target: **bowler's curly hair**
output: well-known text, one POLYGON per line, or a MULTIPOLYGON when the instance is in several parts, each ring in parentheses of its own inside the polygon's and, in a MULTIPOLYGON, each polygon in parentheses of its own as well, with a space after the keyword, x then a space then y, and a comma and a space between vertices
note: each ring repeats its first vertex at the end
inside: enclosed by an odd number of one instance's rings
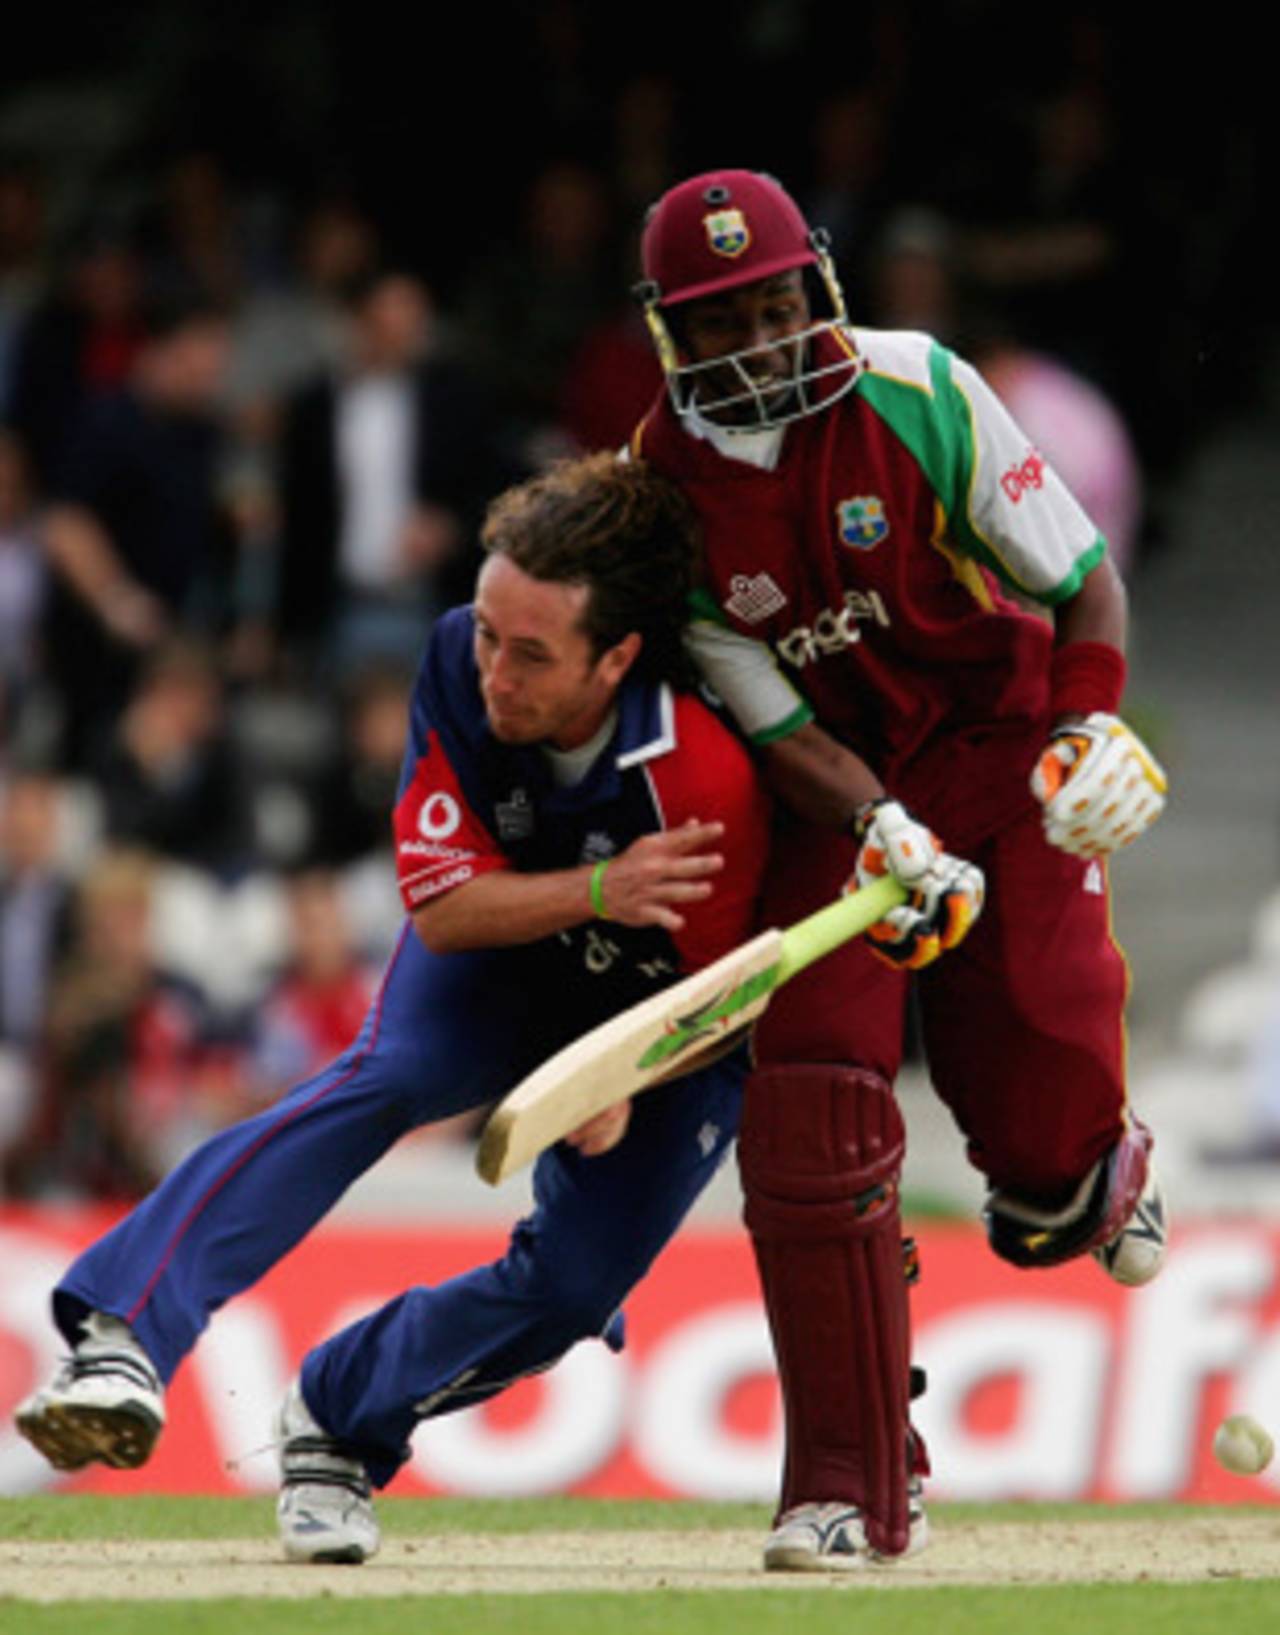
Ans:
POLYGON ((598 657, 633 631, 643 638, 635 669, 650 679, 689 690, 697 679, 681 640, 700 561, 699 535, 693 510, 676 487, 641 461, 601 453, 563 462, 501 495, 490 507, 480 537, 485 551, 505 556, 529 576, 544 581, 588 586, 591 592, 580 623, 598 657))

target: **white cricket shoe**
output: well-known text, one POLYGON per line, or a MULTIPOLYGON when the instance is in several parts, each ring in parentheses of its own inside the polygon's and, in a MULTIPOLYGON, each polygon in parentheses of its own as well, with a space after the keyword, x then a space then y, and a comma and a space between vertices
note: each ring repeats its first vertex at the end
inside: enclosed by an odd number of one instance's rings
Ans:
MULTIPOLYGON (((765 1541, 764 1568, 771 1571, 833 1572, 858 1570, 870 1564, 890 1563, 903 1557, 886 1556, 869 1546, 861 1512, 856 1506, 830 1502, 801 1504, 785 1512, 765 1541)), ((905 1555, 913 1555, 924 1549, 929 1539, 920 1478, 913 1476, 908 1483, 909 1537, 905 1555)))
POLYGON ((93 1311, 81 1322, 82 1336, 50 1382, 25 1399, 16 1410, 15 1423, 20 1433, 59 1471, 75 1471, 95 1462, 119 1469, 133 1469, 145 1464, 165 1423, 163 1392, 157 1373, 132 1331, 120 1318, 93 1311))
POLYGON ((282 1484, 277 1507, 278 1528, 285 1556, 291 1561, 324 1564, 359 1564, 377 1552, 381 1538, 371 1499, 371 1484, 363 1463, 344 1452, 344 1444, 324 1431, 311 1416, 295 1379, 278 1411, 276 1427, 279 1440, 282 1484))
POLYGON ((1143 1190, 1132 1214, 1118 1233, 1106 1243, 1092 1250, 1093 1256, 1113 1280, 1125 1286, 1140 1286, 1151 1281, 1161 1270, 1166 1255, 1168 1220, 1162 1191, 1153 1167, 1149 1167, 1143 1190))

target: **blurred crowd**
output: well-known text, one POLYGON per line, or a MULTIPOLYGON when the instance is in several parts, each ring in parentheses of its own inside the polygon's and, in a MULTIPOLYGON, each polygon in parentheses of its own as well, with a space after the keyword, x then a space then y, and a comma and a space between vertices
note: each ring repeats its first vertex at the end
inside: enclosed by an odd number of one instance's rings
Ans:
MULTIPOLYGON (((134 1197, 193 1143, 319 1066, 353 1037, 400 922, 388 837, 414 666, 433 617, 470 594, 485 504, 502 487, 563 454, 622 444, 660 382, 630 294, 642 208, 688 169, 738 162, 775 169, 832 237, 855 322, 929 330, 976 361, 1098 520, 1130 577, 1159 541, 1160 496, 1195 439, 1179 403, 1230 371, 1181 337, 1218 292, 1205 267, 1230 268, 1245 252, 1228 203, 1188 228, 1177 184, 1134 185, 1150 146, 1131 145, 1096 32, 1084 27, 1052 76, 1028 81, 955 129, 927 100, 937 92, 884 7, 872 14, 865 71, 835 76, 817 36, 806 36, 811 86, 777 140, 731 140, 704 93, 676 68, 638 64, 592 98, 598 38, 585 5, 552 4, 530 35, 541 123, 475 200, 467 230, 427 242, 358 162, 319 177, 253 175, 216 139, 144 150, 90 188, 62 173, 57 153, 4 150, 0 116, 0 1196, 134 1197)), ((785 79, 798 48, 780 8, 753 4, 726 72, 758 111, 772 62, 785 79)), ((380 59, 390 103, 403 68, 380 59)))

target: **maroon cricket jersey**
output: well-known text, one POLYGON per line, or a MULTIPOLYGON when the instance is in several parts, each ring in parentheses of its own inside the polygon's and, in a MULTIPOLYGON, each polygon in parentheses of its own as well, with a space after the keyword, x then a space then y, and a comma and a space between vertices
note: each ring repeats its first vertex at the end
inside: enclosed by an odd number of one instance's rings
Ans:
POLYGON ((705 533, 706 585, 698 610, 721 638, 728 633, 768 646, 772 662, 746 674, 707 664, 709 678, 757 743, 776 739, 813 717, 867 761, 888 787, 945 829, 948 844, 988 832, 1028 803, 1027 777, 1047 728, 1051 626, 1024 603, 1051 605, 1074 594, 1106 549, 1096 530, 974 371, 922 335, 859 331, 848 334, 862 366, 853 390, 821 412, 750 440, 774 439, 768 467, 737 456, 741 434, 690 433, 663 397, 637 431, 632 450, 679 483, 697 508, 705 533))

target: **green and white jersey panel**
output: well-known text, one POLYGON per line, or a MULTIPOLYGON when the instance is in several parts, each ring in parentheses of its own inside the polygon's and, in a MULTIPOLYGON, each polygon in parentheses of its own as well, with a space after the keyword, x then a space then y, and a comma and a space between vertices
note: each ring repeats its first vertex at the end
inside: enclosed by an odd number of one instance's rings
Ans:
POLYGON ((742 634, 723 623, 711 597, 697 596, 694 600, 694 615, 685 631, 685 645, 706 684, 725 705, 749 740, 760 746, 785 737, 814 719, 814 710, 781 669, 771 648, 765 643, 742 634))
POLYGON ((1105 553, 1105 541, 1066 486, 974 368, 922 333, 854 330, 854 339, 867 366, 856 388, 912 453, 943 508, 951 547, 993 571, 1008 587, 1047 606, 1069 599, 1105 553))

